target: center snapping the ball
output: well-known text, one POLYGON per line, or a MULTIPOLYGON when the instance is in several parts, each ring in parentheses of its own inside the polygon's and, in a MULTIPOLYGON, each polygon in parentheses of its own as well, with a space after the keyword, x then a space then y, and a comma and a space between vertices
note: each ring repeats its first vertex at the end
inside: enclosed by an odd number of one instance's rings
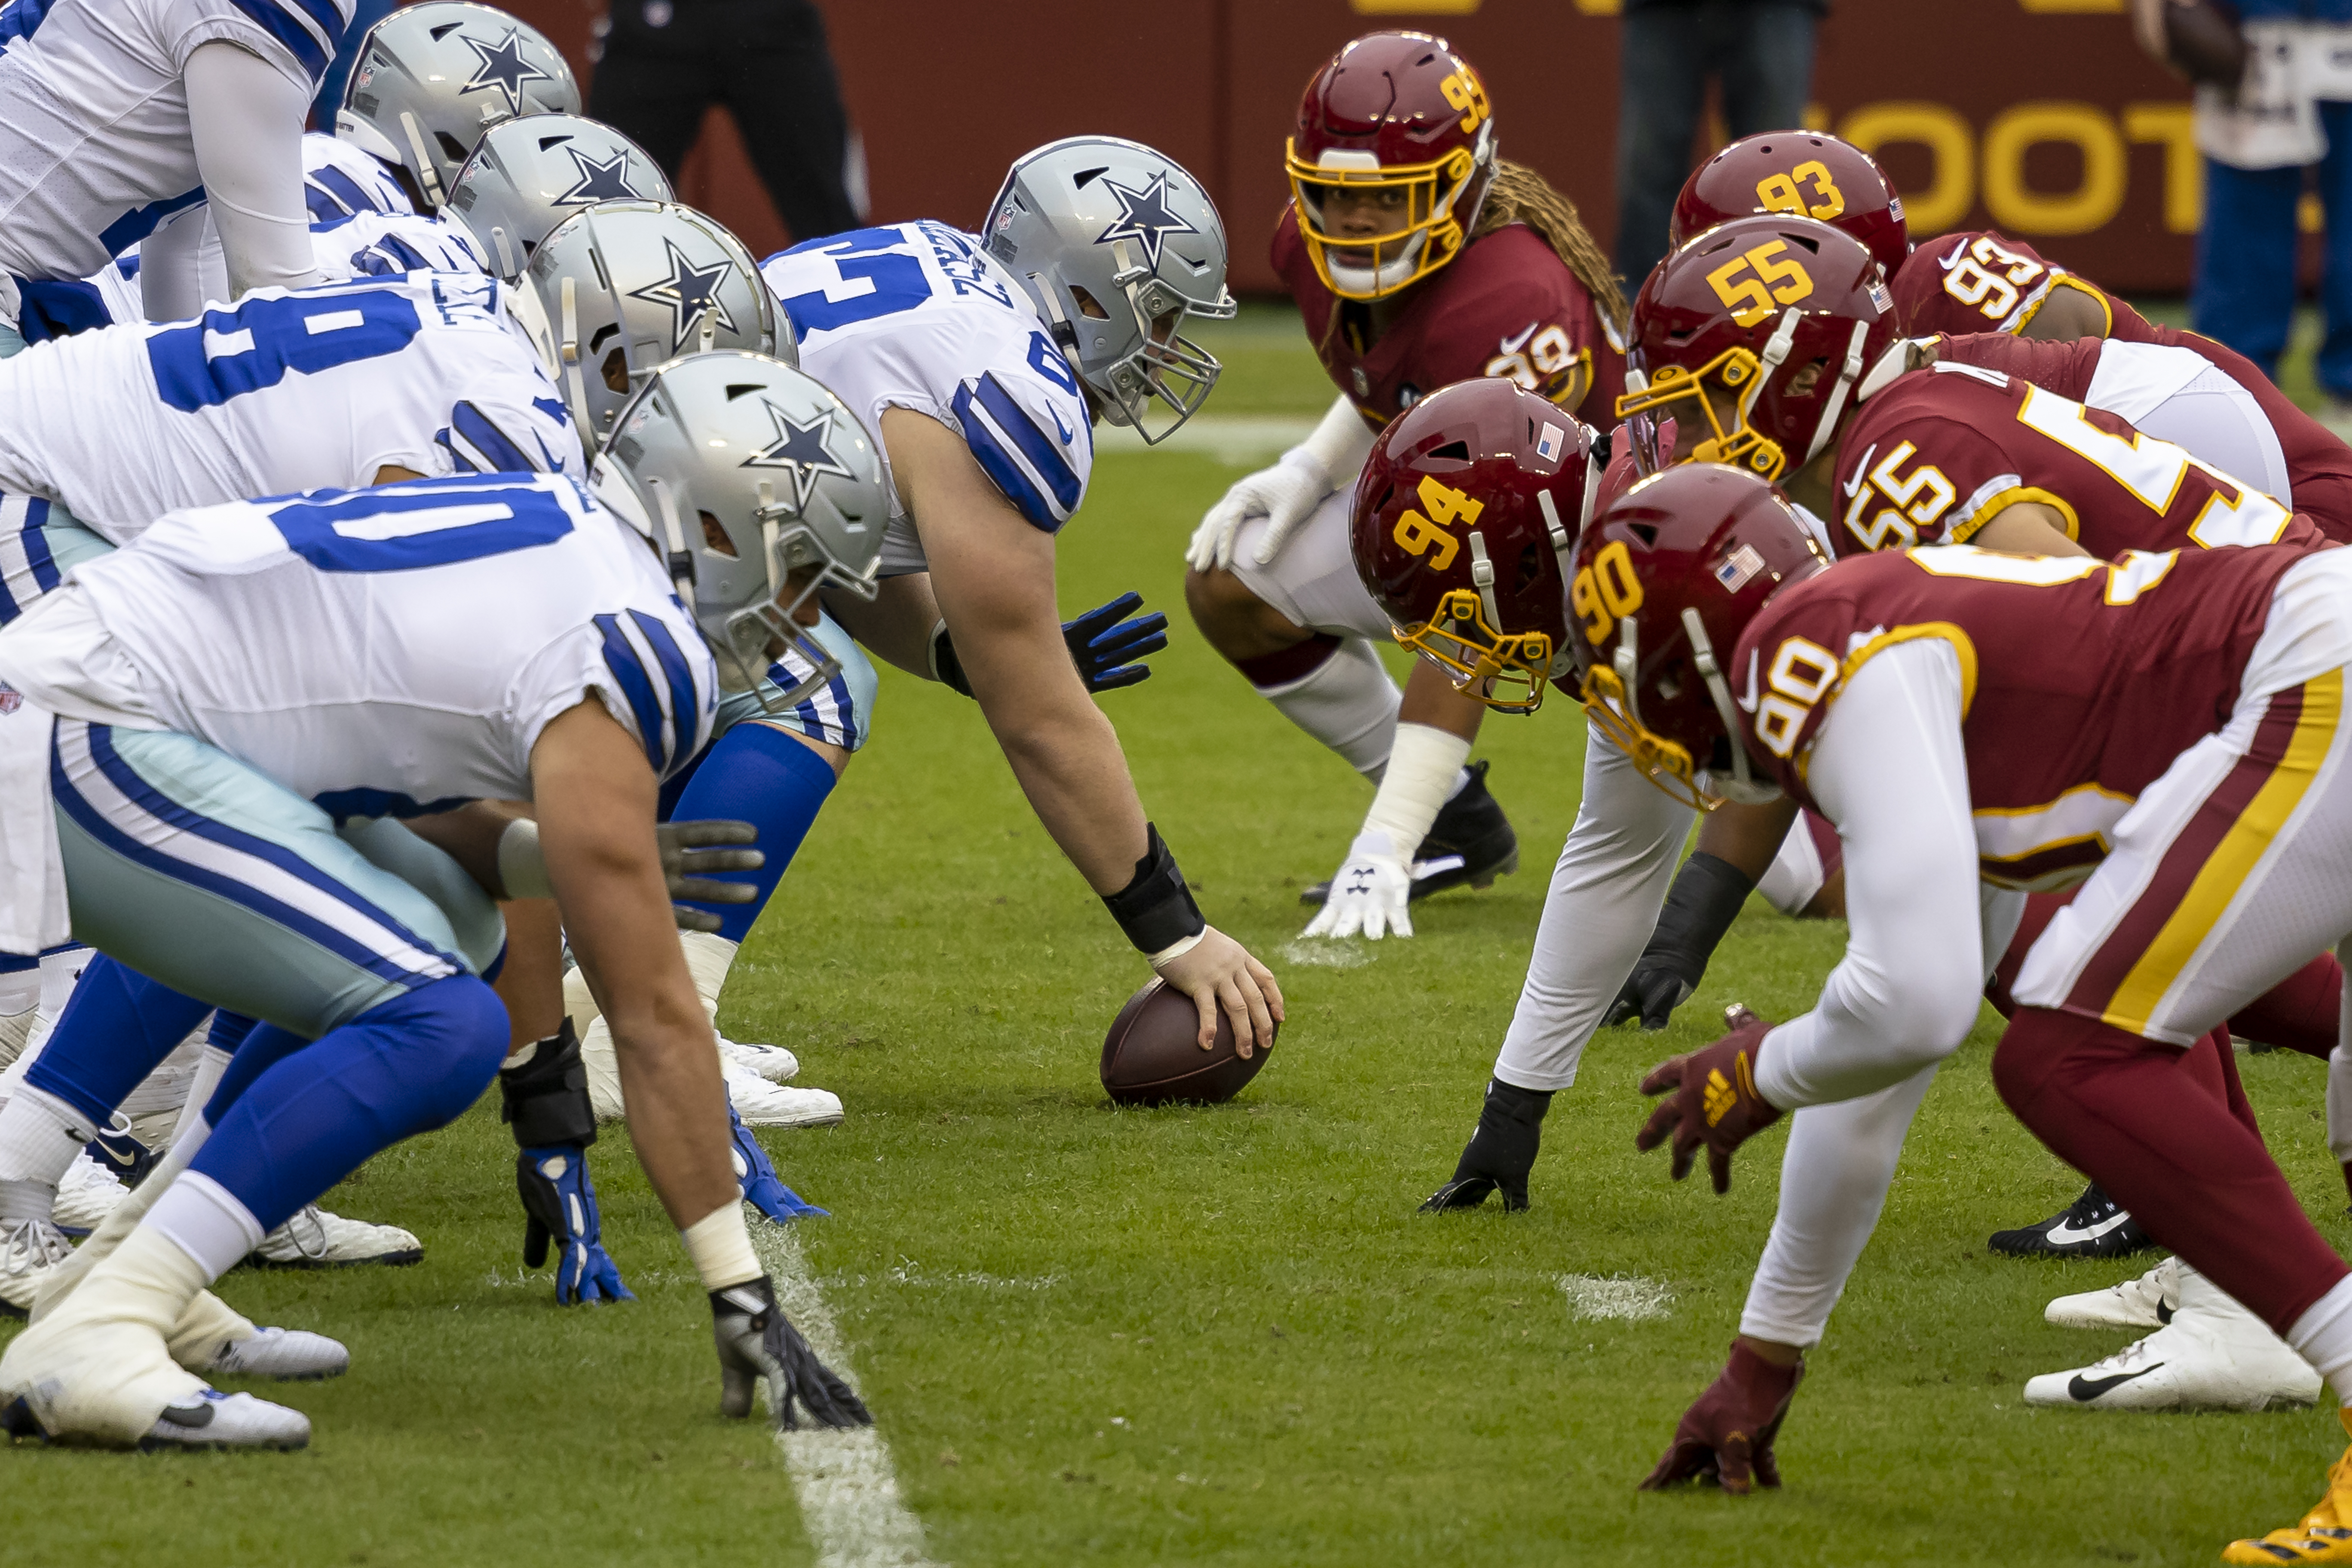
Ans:
POLYGON ((1272 1047, 1261 1047, 1245 1058, 1239 1055, 1231 1021, 1220 1007, 1213 1047, 1205 1052, 1197 1044, 1198 1011, 1192 999, 1157 977, 1129 999, 1111 1025, 1102 1052, 1099 1076, 1112 1100, 1121 1104, 1148 1106, 1176 1102, 1220 1103, 1233 1099, 1264 1066, 1272 1047))

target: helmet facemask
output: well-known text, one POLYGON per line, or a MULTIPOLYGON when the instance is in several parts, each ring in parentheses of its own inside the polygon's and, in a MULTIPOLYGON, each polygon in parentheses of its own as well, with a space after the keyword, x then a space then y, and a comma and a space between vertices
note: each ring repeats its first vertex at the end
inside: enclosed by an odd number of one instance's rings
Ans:
POLYGON ((1047 278, 1037 279, 1055 338, 1073 369, 1099 400, 1104 416, 1115 425, 1134 428, 1148 445, 1165 439, 1201 408, 1223 372, 1217 356, 1181 333, 1186 319, 1228 320, 1238 307, 1227 292, 1215 306, 1202 307, 1160 279, 1149 266, 1132 256, 1125 238, 1111 242, 1118 268, 1111 280, 1121 291, 1134 323, 1138 345, 1128 353, 1095 370, 1081 369, 1076 352, 1077 335, 1094 322, 1112 322, 1111 310, 1083 287, 1047 278), (1155 415, 1154 399, 1165 404, 1170 414, 1155 415), (1076 318, 1073 320, 1063 303, 1066 297, 1076 318))
POLYGON ((1452 673, 1454 690, 1502 713, 1525 714, 1538 710, 1554 668, 1555 651, 1550 636, 1538 630, 1515 635, 1499 630, 1477 592, 1458 588, 1444 595, 1433 619, 1414 626, 1391 629, 1398 643, 1452 673))
POLYGON ((1632 425, 1637 462, 1645 473, 1686 461, 1718 463, 1748 469, 1769 480, 1780 480, 1789 465, 1781 445, 1755 427, 1751 417, 1767 383, 1764 363, 1753 351, 1735 346, 1723 351, 1695 372, 1679 365, 1664 365, 1651 377, 1639 371, 1629 373, 1629 385, 1636 374, 1643 374, 1643 386, 1619 398, 1615 410, 1632 425), (1655 426, 1668 417, 1675 421, 1678 429, 1707 431, 1685 455, 1661 449, 1655 426), (1711 383, 1732 405, 1732 418, 1727 427, 1716 396, 1708 395, 1711 383))
POLYGON ((1382 166, 1370 151, 1327 148, 1317 163, 1305 161, 1297 153, 1295 140, 1287 145, 1286 164, 1297 205, 1298 228, 1318 277, 1336 297, 1370 301, 1393 294, 1449 263, 1466 243, 1491 181, 1478 176, 1492 167, 1491 120, 1480 134, 1478 151, 1457 147, 1428 163, 1382 166), (1326 210, 1329 197, 1337 194, 1400 193, 1401 226, 1375 235, 1353 236, 1333 232, 1326 210))

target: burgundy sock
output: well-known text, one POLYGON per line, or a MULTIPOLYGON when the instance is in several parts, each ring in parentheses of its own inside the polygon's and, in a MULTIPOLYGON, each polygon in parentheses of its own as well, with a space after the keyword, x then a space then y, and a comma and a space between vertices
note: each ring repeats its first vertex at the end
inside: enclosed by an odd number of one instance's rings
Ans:
POLYGON ((1995 1053, 1993 1077, 2005 1103, 2052 1151, 2091 1177, 2157 1240, 2176 1252, 2282 1333, 2347 1273, 2344 1263, 2314 1228, 2257 1134, 2219 1100, 2183 1081, 2179 1050, 2074 1015, 2031 1007, 2018 1010, 1995 1053))
POLYGON ((2232 1033, 2253 1042, 2326 1059, 2336 1043, 2343 971, 2333 953, 2323 953, 2265 994, 2254 1000, 2228 1022, 2232 1033))
POLYGON ((1339 637, 1316 632, 1301 642, 1270 653, 1232 661, 1253 685, 1262 689, 1287 685, 1306 678, 1326 662, 1343 643, 1339 637))

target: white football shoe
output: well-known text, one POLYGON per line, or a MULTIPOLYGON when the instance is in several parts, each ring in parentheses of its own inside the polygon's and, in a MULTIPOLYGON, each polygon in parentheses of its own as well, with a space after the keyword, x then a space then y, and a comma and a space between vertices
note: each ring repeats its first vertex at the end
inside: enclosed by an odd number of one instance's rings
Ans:
POLYGON ((786 1048, 766 1044, 736 1042, 720 1034, 717 1037, 719 1049, 722 1058, 772 1083, 785 1083, 796 1075, 800 1066, 794 1054, 786 1048))
POLYGON ((2158 1330, 2171 1322, 2179 1307, 2181 1266, 2177 1258, 2168 1258, 2142 1276, 2104 1289, 2060 1297, 2052 1300, 2045 1309, 2045 1320, 2057 1327, 2158 1330))
POLYGON ((77 1154, 58 1183, 53 1207, 52 1220, 62 1231, 86 1233, 94 1230, 130 1192, 114 1172, 97 1161, 86 1150, 77 1154))
POLYGON ((732 1106, 746 1125, 755 1127, 805 1127, 833 1125, 844 1121, 845 1110, 839 1097, 822 1089, 788 1088, 772 1082, 730 1061, 722 1061, 722 1074, 732 1106))
POLYGON ((424 1255, 421 1242, 414 1235, 399 1227, 353 1220, 328 1212, 312 1203, 268 1235, 246 1261, 251 1266, 267 1268, 320 1268, 371 1264, 397 1267, 418 1263, 424 1255))
POLYGON ((293 1450, 307 1447, 310 1436, 310 1422, 302 1413, 257 1398, 248 1393, 224 1394, 206 1385, 191 1400, 168 1405, 139 1446, 149 1450, 177 1448, 207 1449, 250 1448, 293 1450))
POLYGON ((2178 1263, 2179 1303, 2170 1322, 2115 1355, 2083 1368, 2033 1377, 2025 1386, 2028 1405, 2105 1409, 2255 1411, 2309 1405, 2323 1387, 2320 1375, 2263 1322, 2192 1268, 2178 1263))
POLYGON ((29 1317, 37 1290, 46 1273, 73 1256, 71 1244, 55 1224, 47 1221, 27 1220, 0 1225, 0 1314, 22 1320, 29 1317))
POLYGON ((350 1367, 349 1349, 331 1338, 305 1331, 264 1326, 244 1339, 226 1342, 209 1359, 189 1370, 237 1377, 272 1378, 282 1381, 314 1381, 342 1374, 350 1367))

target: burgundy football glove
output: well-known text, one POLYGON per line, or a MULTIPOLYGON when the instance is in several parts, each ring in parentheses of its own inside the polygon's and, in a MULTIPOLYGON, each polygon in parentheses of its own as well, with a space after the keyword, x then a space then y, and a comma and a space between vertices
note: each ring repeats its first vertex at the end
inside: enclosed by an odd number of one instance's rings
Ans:
POLYGON ((1635 1138, 1637 1150, 1647 1152, 1672 1137, 1672 1178, 1678 1182, 1687 1177, 1700 1146, 1706 1146, 1714 1189, 1718 1195, 1728 1191, 1731 1152, 1750 1136, 1778 1121, 1783 1112, 1762 1099, 1754 1086, 1754 1062, 1769 1024, 1736 1004, 1725 1013, 1730 1034, 1701 1050, 1669 1059, 1647 1074, 1640 1087, 1643 1095, 1667 1095, 1635 1138))
POLYGON ((1789 1367, 1775 1366, 1736 1340, 1726 1369, 1683 1415, 1668 1449, 1638 1489, 1656 1490, 1688 1480, 1713 1480, 1727 1493, 1747 1494, 1756 1484, 1776 1489, 1781 1484, 1772 1446, 1803 1373, 1802 1362, 1789 1367))

